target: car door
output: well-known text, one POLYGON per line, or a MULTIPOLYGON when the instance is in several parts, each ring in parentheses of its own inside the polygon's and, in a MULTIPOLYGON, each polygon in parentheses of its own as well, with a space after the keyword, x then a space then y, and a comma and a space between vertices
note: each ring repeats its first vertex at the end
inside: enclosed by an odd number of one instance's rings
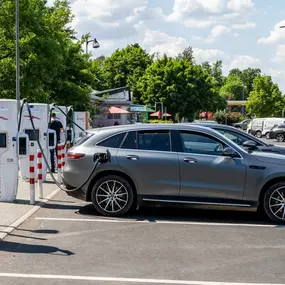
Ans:
POLYGON ((178 155, 180 166, 180 173, 181 181, 180 196, 202 198, 225 199, 242 199, 243 197, 246 173, 246 169, 243 158, 239 155, 239 158, 232 158, 223 156, 223 149, 228 146, 218 139, 210 135, 201 132, 193 131, 180 131, 175 134, 180 137, 176 139, 181 142, 181 149, 178 155))
POLYGON ((117 159, 123 171, 133 178, 136 184, 140 195, 165 196, 179 196, 180 179, 179 174, 179 167, 178 156, 176 152, 171 152, 170 130, 144 130, 136 132, 135 131, 129 132, 117 154, 117 159))

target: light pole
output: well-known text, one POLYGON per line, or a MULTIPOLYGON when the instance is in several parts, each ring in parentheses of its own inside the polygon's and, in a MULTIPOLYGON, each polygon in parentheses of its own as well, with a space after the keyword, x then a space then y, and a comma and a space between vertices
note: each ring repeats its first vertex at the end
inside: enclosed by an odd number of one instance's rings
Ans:
POLYGON ((93 42, 93 46, 91 47, 95 48, 99 48, 100 46, 99 42, 95 39, 97 38, 95 38, 91 40, 90 41, 88 36, 86 39, 86 53, 88 53, 88 47, 89 43, 93 42))
POLYGON ((19 46, 19 0, 16 0, 16 92, 17 108, 17 112, 19 116, 20 108, 20 65, 19 46))

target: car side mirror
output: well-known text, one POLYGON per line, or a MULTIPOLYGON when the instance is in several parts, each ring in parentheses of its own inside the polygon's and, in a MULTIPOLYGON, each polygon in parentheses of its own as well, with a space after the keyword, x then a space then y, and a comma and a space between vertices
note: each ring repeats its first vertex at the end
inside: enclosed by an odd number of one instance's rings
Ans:
POLYGON ((250 141, 246 141, 243 143, 243 147, 251 150, 257 149, 257 143, 253 141, 249 140, 250 141))
POLYGON ((236 152, 233 148, 229 147, 227 147, 223 150, 222 154, 223 156, 231 158, 237 157, 237 153, 236 152))

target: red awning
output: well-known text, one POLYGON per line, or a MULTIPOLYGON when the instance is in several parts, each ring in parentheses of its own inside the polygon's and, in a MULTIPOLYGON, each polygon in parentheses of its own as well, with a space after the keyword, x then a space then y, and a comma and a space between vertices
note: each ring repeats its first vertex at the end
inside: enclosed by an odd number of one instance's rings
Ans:
POLYGON ((130 112, 126 110, 116 107, 113 106, 111 107, 107 110, 107 113, 114 114, 129 114, 130 112))
POLYGON ((164 113, 163 116, 164 117, 172 117, 172 115, 168 113, 164 113))
POLYGON ((161 112, 159 111, 156 112, 151 114, 150 115, 150 116, 155 117, 160 117, 161 116, 161 112))

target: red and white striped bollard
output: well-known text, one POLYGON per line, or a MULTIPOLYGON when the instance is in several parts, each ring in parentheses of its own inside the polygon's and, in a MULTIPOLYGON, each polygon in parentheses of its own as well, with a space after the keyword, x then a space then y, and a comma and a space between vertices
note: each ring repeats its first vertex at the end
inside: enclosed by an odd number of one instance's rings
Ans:
POLYGON ((57 147, 58 153, 58 183, 62 183, 61 170, 62 167, 61 158, 62 145, 60 143, 57 147))
POLYGON ((35 156, 34 154, 30 154, 29 158, 30 178, 30 204, 34 205, 35 203, 35 156))
POLYGON ((42 167, 42 154, 40 150, 38 150, 37 153, 37 170, 39 193, 39 198, 42 199, 43 199, 43 184, 42 167))
POLYGON ((63 143, 62 145, 62 149, 61 160, 61 164, 62 170, 64 168, 65 164, 65 152, 66 150, 63 143))

